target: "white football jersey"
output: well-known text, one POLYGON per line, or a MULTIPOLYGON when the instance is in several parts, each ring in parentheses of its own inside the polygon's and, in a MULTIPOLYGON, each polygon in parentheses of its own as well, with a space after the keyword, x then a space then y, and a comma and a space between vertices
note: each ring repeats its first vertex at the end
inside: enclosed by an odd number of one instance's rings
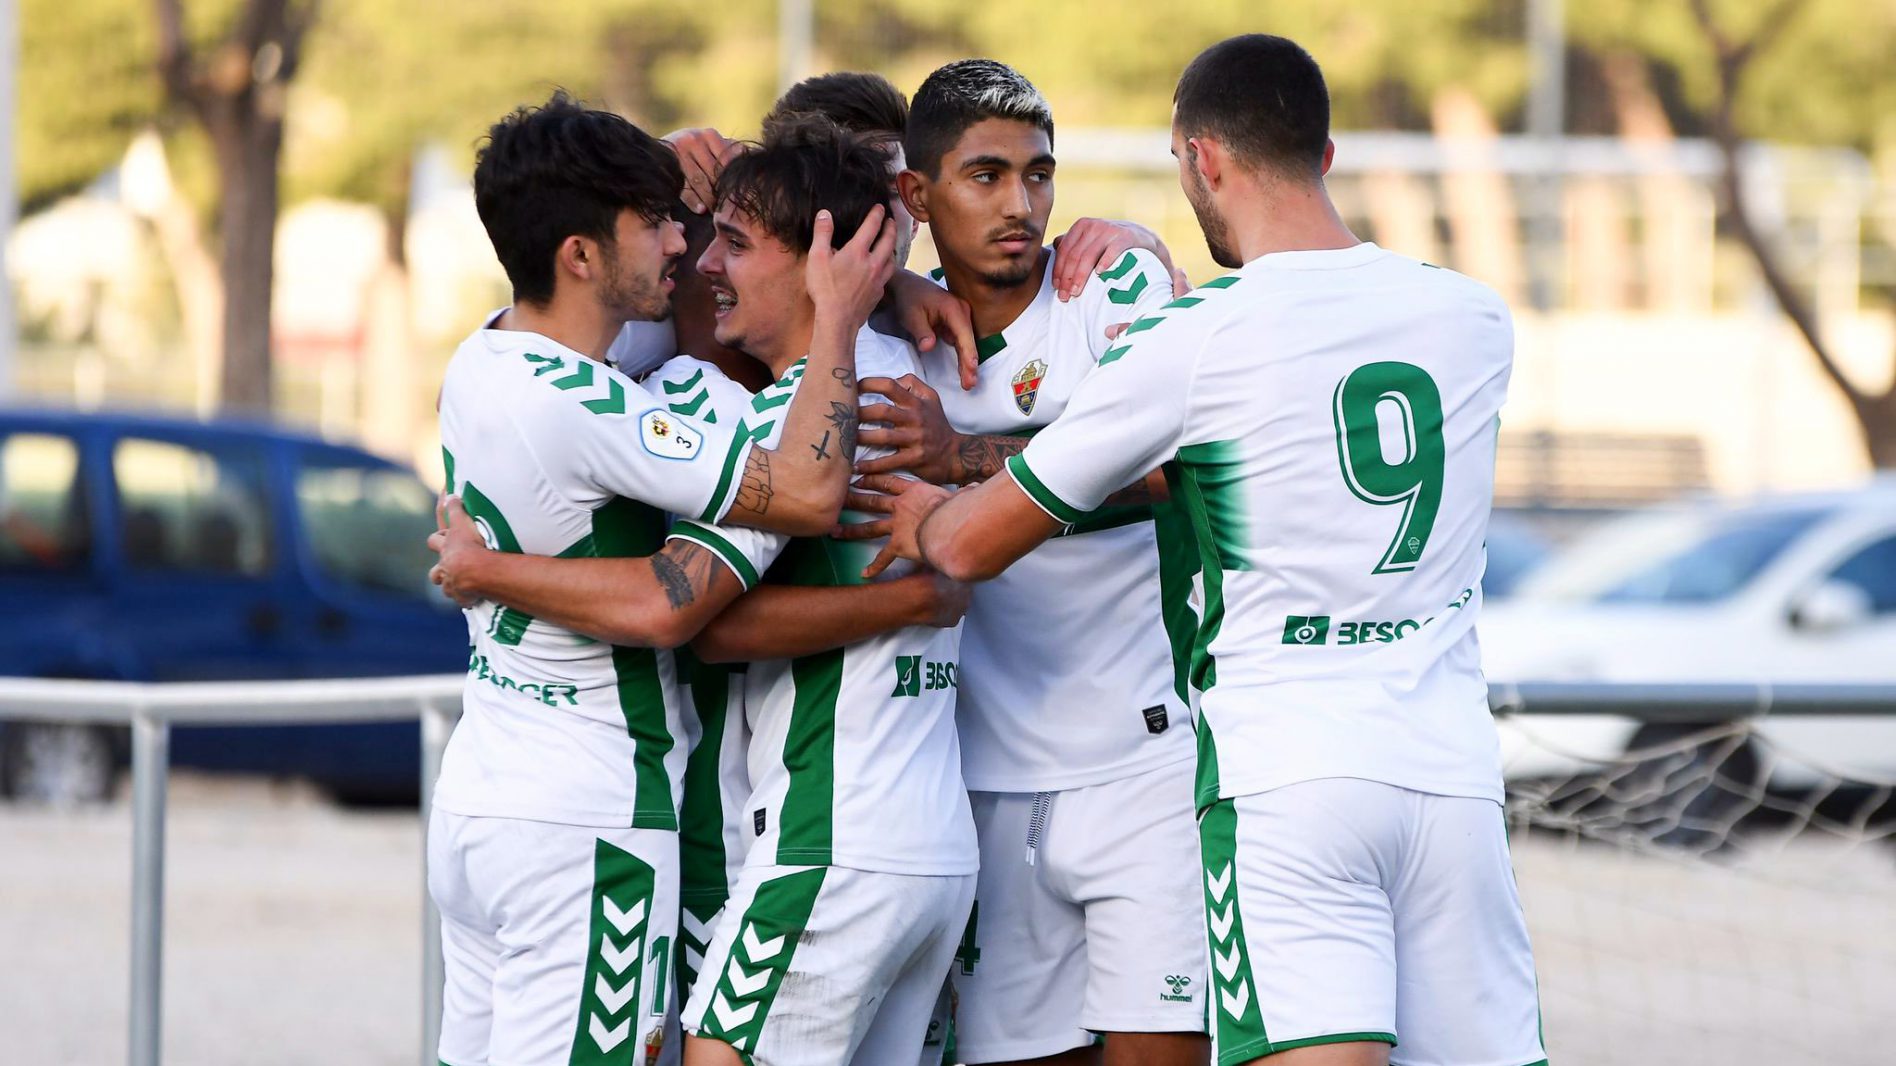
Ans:
MULTIPOLYGON (((1125 778, 1192 755, 1190 705, 1184 669, 1195 624, 1186 595, 1195 565, 1189 551, 1177 551, 1186 528, 1177 511, 1164 505, 1105 508, 1072 520, 1065 529, 992 580, 976 586, 964 624, 962 656, 967 666, 958 714, 967 787, 976 791, 1033 792, 1086 786, 1125 778), (1161 593, 1162 580, 1177 586, 1181 594, 1168 600, 1161 593)), ((1052 251, 1035 300, 1000 333, 979 340, 979 381, 971 392, 960 388, 952 349, 944 345, 923 357, 928 380, 936 386, 949 421, 961 433, 1026 436, 1055 421, 1111 344, 1105 330, 1155 310, 1171 298, 1171 277, 1155 255, 1129 251, 1104 273, 1089 277, 1078 298, 1063 303, 1054 297, 1052 251)))
MULTIPOLYGON (((648 555, 664 544, 667 510, 715 520, 728 512, 751 441, 728 427, 708 425, 673 414, 642 386, 605 365, 533 332, 480 329, 463 342, 448 365, 441 394, 440 423, 448 489, 459 496, 491 548, 551 557, 648 555)), ((462 716, 444 755, 433 802, 445 811, 582 825, 677 829, 677 787, 685 755, 669 653, 609 646, 511 609, 486 602, 467 612, 472 646, 462 716)))
MULTIPOLYGON (((822 865, 910 874, 969 874, 977 869, 976 839, 964 784, 954 718, 958 685, 960 628, 912 626, 832 651, 790 660, 750 663, 743 701, 750 732, 749 846, 781 865, 822 865)), ((878 552, 882 542, 845 542, 822 538, 789 538, 761 531, 682 522, 671 533, 715 551, 749 587, 768 569, 773 579, 800 585, 862 584, 861 571, 878 552)), ((897 377, 919 371, 910 345, 864 328, 857 337, 856 366, 859 377, 897 377)), ((752 419, 774 418, 756 437, 760 446, 774 446, 782 425, 773 416, 787 404, 801 376, 799 367, 756 395, 752 419)), ((886 453, 883 449, 857 446, 857 461, 886 453)), ((913 569, 897 563, 881 579, 891 579, 913 569)), ((882 403, 880 396, 865 395, 863 404, 882 403)))
MULTIPOLYGON (((686 923, 695 907, 713 910, 722 905, 743 861, 748 838, 742 830, 743 807, 750 794, 747 760, 749 736, 743 709, 744 664, 704 663, 684 648, 675 653, 687 752, 680 808, 680 898, 687 908, 686 923)), ((751 412, 752 394, 714 364, 682 353, 659 366, 644 382, 649 390, 666 401, 669 411, 715 425, 740 426, 751 412)), ((701 933, 692 944, 693 929, 681 930, 680 951, 702 953, 705 943, 701 933)))
POLYGON ((1015 481, 1054 517, 1069 522, 1138 473, 1176 459, 1175 498, 1189 511, 1202 559, 1204 608, 1192 665, 1201 696, 1198 791, 1199 805, 1317 778, 1356 777, 1428 793, 1501 799, 1499 757, 1475 635, 1493 483, 1496 431, 1512 363, 1512 325, 1507 307, 1491 290, 1460 275, 1361 243, 1351 248, 1268 254, 1137 321, 1079 389, 1065 415, 1008 464, 1015 481))

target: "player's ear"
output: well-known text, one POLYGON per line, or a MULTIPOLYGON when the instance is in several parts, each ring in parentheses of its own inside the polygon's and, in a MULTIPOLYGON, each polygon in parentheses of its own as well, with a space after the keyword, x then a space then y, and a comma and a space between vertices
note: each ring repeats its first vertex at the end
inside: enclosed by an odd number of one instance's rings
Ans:
POLYGON ((900 197, 909 214, 919 223, 928 223, 926 182, 920 172, 905 169, 897 175, 897 184, 900 197))
POLYGON ((1335 152, 1335 145, 1333 139, 1326 139, 1326 145, 1321 159, 1320 174, 1327 176, 1332 166, 1335 152))
POLYGON ((1192 150, 1193 162, 1208 188, 1215 189, 1221 185, 1226 162, 1224 158, 1222 145, 1214 139, 1194 137, 1188 140, 1187 145, 1192 150))
POLYGON ((556 269, 558 273, 565 274, 582 281, 591 280, 598 260, 598 249, 596 243, 587 238, 577 235, 569 235, 561 242, 556 252, 556 269))

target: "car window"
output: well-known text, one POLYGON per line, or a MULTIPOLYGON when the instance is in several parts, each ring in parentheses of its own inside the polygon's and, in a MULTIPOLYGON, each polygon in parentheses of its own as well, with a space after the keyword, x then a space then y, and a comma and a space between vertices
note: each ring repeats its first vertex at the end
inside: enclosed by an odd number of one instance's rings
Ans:
POLYGON ((425 542, 435 527, 435 495, 411 474, 393 469, 352 465, 306 463, 297 471, 296 492, 301 518, 319 568, 329 580, 357 589, 396 594, 442 603, 426 576, 435 558, 425 542))
POLYGON ((0 438, 0 568, 12 570, 69 570, 84 566, 91 542, 91 521, 80 470, 79 453, 74 441, 60 434, 16 433, 0 438))
POLYGON ((121 504, 120 527, 123 557, 129 569, 151 572, 178 571, 256 577, 267 572, 273 554, 261 456, 256 454, 217 454, 173 442, 127 437, 114 447, 113 468, 121 504))
POLYGON ((1857 588, 1867 595, 1875 614, 1896 614, 1896 537, 1889 537, 1870 544, 1849 557, 1829 575, 1828 580, 1857 588))
POLYGON ((1598 603, 1697 604, 1716 602, 1738 593, 1827 512, 1820 510, 1770 508, 1720 514, 1694 536, 1682 543, 1670 545, 1656 561, 1641 567, 1601 592, 1596 598, 1598 603))

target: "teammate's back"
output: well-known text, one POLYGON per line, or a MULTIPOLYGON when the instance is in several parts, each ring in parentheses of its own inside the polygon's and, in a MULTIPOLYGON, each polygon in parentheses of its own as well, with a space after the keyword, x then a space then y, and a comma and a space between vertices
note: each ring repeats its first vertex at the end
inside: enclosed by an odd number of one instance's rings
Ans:
MULTIPOLYGON (((1346 759, 1376 758, 1415 789, 1498 796, 1495 750, 1474 631, 1493 483, 1495 432, 1512 362, 1512 320, 1493 292, 1457 274, 1364 244, 1349 249, 1269 254, 1228 276, 1229 287, 1202 289, 1202 305, 1172 310, 1187 339, 1205 344, 1188 400, 1196 416, 1178 451, 1181 498, 1202 511, 1208 615, 1224 618, 1205 638, 1203 683, 1213 704, 1241 698, 1250 710, 1234 728, 1271 733, 1272 767, 1222 767, 1226 786, 1270 787, 1283 781, 1344 773, 1327 728, 1360 713, 1397 718, 1393 729, 1364 729, 1346 759)), ((1213 713, 1214 739, 1227 724, 1213 713)))

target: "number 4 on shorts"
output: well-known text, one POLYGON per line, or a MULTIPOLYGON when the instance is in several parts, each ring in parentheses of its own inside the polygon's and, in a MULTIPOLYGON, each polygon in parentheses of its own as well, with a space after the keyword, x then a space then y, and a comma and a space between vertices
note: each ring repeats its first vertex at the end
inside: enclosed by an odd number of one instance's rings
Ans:
POLYGON ((954 957, 964 975, 970 975, 974 973, 981 954, 976 942, 978 913, 978 901, 971 905, 970 913, 964 934, 954 957))

